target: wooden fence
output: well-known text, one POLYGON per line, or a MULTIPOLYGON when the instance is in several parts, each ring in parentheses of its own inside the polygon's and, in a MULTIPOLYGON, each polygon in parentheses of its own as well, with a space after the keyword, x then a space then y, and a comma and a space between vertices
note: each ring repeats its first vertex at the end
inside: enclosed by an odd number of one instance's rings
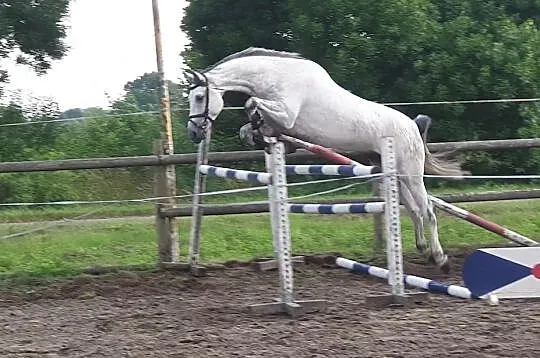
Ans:
MULTIPOLYGON (((123 157, 56 160, 12 162, 0 163, 0 173, 28 172, 49 171, 95 169, 118 168, 148 166, 184 165, 196 164, 197 153, 186 153, 183 154, 139 156, 123 157)), ((521 139, 499 140, 454 142, 432 143, 428 144, 429 150, 433 152, 453 152, 490 151, 516 149, 540 148, 540 138, 532 138, 530 139, 521 139)), ((219 162, 224 163, 250 161, 264 161, 264 151, 234 151, 232 152, 213 152, 209 154, 209 162, 219 162)), ((301 163, 303 160, 317 158, 313 153, 303 150, 287 155, 287 162, 292 164, 301 163)), ((352 158, 362 156, 362 153, 343 153, 352 158)))
MULTIPOLYGON (((162 178, 167 166, 176 165, 192 165, 197 163, 197 153, 175 154, 164 155, 157 151, 155 155, 143 156, 57 160, 10 162, 0 163, 0 173, 10 173, 99 169, 150 166, 156 167, 155 193, 167 193, 166 183, 162 178)), ((433 152, 448 152, 457 153, 461 152, 540 148, 540 138, 520 139, 456 142, 429 143, 428 148, 433 152)), ((167 221, 179 216, 189 216, 191 212, 191 207, 165 208, 160 204, 156 205, 156 224, 159 252, 158 264, 166 266, 167 262, 163 262, 162 257, 172 257, 171 252, 178 249, 168 243, 177 242, 168 237, 170 233, 163 229, 167 221)), ((452 202, 540 198, 540 189, 527 191, 517 191, 498 193, 471 194, 440 197, 446 201, 452 202)), ((264 203, 257 204, 224 204, 204 205, 204 215, 220 215, 264 212, 268 212, 268 204, 264 203)), ((236 151, 234 152, 214 152, 209 154, 209 163, 216 162, 222 163, 264 161, 264 151, 236 151)), ((299 150, 287 156, 287 162, 292 164, 304 162, 318 157, 312 153, 304 150, 299 150)), ((342 153, 356 159, 362 157, 362 153, 347 153, 342 153)), ((331 200, 335 203, 344 203, 354 201, 355 200, 331 200)), ((379 198, 356 198, 363 201, 373 201, 379 198)), ((317 201, 323 203, 326 201, 317 201)))

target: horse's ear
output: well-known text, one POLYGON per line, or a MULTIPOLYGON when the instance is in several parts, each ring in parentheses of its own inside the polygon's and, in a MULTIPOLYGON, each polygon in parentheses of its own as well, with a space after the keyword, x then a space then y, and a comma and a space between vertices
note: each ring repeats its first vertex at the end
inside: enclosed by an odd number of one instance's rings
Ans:
POLYGON ((203 75, 202 76, 199 72, 189 69, 188 69, 183 70, 183 71, 186 78, 191 85, 194 86, 206 85, 206 81, 203 75))
POLYGON ((198 81, 197 81, 198 79, 194 71, 193 71, 189 69, 184 69, 183 72, 184 76, 186 80, 190 86, 196 85, 198 81))

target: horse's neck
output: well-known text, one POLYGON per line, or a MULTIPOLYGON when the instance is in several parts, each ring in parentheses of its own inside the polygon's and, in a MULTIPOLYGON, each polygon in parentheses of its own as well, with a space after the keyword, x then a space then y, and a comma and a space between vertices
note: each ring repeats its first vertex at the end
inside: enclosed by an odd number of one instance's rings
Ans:
POLYGON ((216 69, 209 71, 208 76, 215 87, 230 91, 242 92, 251 96, 256 96, 262 94, 267 96, 283 87, 281 84, 284 80, 274 66, 269 65, 263 60, 259 63, 243 61, 241 59, 228 62, 221 65, 216 69))
POLYGON ((219 89, 227 91, 241 92, 251 96, 255 95, 257 89, 255 85, 250 81, 245 79, 240 76, 225 76, 221 75, 210 79, 212 86, 219 89))

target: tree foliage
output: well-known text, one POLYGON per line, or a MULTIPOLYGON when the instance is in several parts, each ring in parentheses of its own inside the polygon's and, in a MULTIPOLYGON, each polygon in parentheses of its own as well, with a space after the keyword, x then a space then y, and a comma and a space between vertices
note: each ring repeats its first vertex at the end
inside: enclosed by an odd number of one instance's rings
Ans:
POLYGON ((288 2, 284 0, 191 0, 181 26, 182 30, 188 34, 192 41, 193 48, 183 54, 192 68, 203 68, 217 61, 228 54, 244 49, 246 45, 253 46, 263 46, 281 50, 287 50, 290 35, 288 28, 288 2))
MULTIPOLYGON (((540 42, 539 27, 540 0, 485 1, 481 0, 365 0, 321 0, 260 1, 265 5, 237 1, 238 6, 214 6, 212 1, 197 0, 189 3, 183 27, 192 41, 186 55, 188 65, 197 68, 211 63, 234 51, 251 46, 259 46, 297 51, 324 66, 338 83, 359 96, 379 102, 399 102, 442 101, 540 97, 540 42), (259 17, 256 5, 263 7, 265 16, 259 17), (275 42, 274 34, 281 34, 279 43, 275 42), (268 37, 254 36, 265 32, 268 37), (271 20, 266 16, 280 14, 271 20)), ((452 104, 432 106, 394 106, 412 117, 421 112, 430 115, 435 119, 429 139, 436 141, 515 138, 523 135, 538 136, 539 113, 537 104, 523 103, 488 103, 484 104, 452 104)), ((485 172, 534 170, 533 150, 522 154, 476 154, 469 156, 469 166, 485 172)))
MULTIPOLYGON (((85 108, 75 108, 59 113, 56 104, 43 100, 36 100, 24 107, 15 102, 0 108, 0 140, 3 144, 0 148, 0 161, 11 161, 149 155, 153 153, 153 140, 161 137, 161 121, 159 113, 159 81, 156 73, 147 73, 125 84, 125 95, 113 102, 110 110, 95 107, 85 108), (55 123, 46 122, 56 118, 63 119, 74 119, 55 123)), ((153 172, 148 168, 128 168, 109 171, 83 171, 37 174, 8 174, 0 175, 0 201, 50 201, 71 199, 92 200, 100 197, 116 198, 153 195, 151 187, 153 172), (123 188, 111 192, 113 186, 123 188), (140 191, 145 193, 136 195, 140 191)), ((183 114, 174 111, 175 131, 174 135, 176 152, 186 151, 193 152, 193 146, 185 137, 183 114)), ((179 85, 169 81, 170 95, 174 106, 181 106, 183 99, 179 91, 179 85)), ((179 181, 191 181, 192 172, 187 173, 179 172, 179 181)))
MULTIPOLYGON (((159 111, 160 105, 160 83, 159 76, 157 72, 146 73, 134 80, 127 82, 124 86, 125 93, 123 97, 113 102, 112 107, 119 112, 148 111, 159 111)), ((167 80, 167 84, 169 95, 171 108, 177 108, 183 105, 185 102, 182 94, 180 85, 171 81, 167 80)))
MULTIPOLYGON (((0 59, 8 57, 13 53, 17 53, 17 62, 29 65, 41 74, 50 67, 50 60, 62 58, 67 49, 63 42, 66 32, 65 26, 61 21, 68 13, 69 0, 38 0, 34 1, 12 0, 1 0, 0 5, 0 59)), ((8 75, 6 71, 0 69, 0 82, 5 82, 8 75)))

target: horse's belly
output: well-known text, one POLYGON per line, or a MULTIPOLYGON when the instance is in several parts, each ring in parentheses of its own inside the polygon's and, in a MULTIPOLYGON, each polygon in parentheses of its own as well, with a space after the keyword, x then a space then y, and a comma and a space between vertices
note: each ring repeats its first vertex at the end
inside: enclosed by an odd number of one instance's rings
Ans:
POLYGON ((337 125, 327 122, 321 122, 313 121, 298 121, 294 128, 287 134, 309 142, 338 150, 347 151, 371 152, 374 151, 378 152, 378 142, 377 137, 372 135, 367 131, 359 131, 354 124, 349 123, 337 125))

